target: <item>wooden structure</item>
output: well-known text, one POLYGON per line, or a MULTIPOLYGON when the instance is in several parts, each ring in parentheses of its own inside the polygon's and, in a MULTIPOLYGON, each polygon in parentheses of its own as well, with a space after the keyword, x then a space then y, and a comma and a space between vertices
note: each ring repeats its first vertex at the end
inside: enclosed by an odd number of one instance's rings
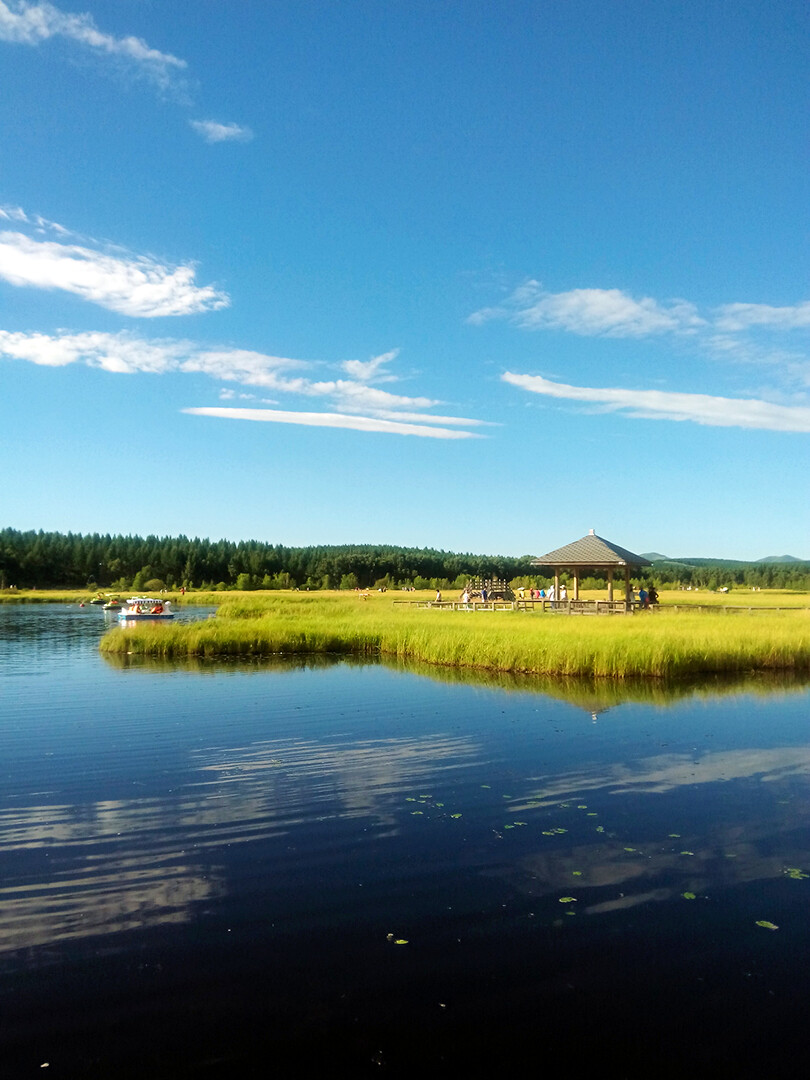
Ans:
POLYGON ((485 602, 479 599, 475 600, 471 598, 467 603, 460 600, 442 601, 415 600, 409 601, 393 600, 393 606, 406 606, 427 609, 480 612, 485 611, 513 611, 517 605, 515 601, 502 599, 489 600, 485 602))
POLYGON ((468 587, 472 596, 481 595, 485 588, 487 592, 488 599, 501 601, 512 600, 514 596, 507 580, 499 578, 482 578, 470 578, 468 587))
POLYGON ((643 567, 651 565, 650 561, 595 534, 592 529, 587 536, 532 560, 532 566, 552 567, 554 574, 555 597, 559 600, 560 584, 560 571, 569 569, 573 574, 573 601, 579 601, 579 581, 582 570, 607 571, 607 601, 612 605, 619 602, 614 601, 614 577, 617 572, 624 577, 624 602, 628 609, 631 602, 630 575, 643 567))

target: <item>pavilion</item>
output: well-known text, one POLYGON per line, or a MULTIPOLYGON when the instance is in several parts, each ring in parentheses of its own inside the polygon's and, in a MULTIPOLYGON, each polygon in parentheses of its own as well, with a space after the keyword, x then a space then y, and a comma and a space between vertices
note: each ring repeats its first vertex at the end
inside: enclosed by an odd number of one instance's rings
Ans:
POLYGON ((588 535, 531 561, 532 566, 552 567, 554 571, 555 596, 559 597, 560 584, 559 580, 561 569, 573 571, 573 600, 579 600, 579 579, 582 570, 607 571, 608 601, 613 602, 614 575, 618 572, 624 576, 625 603, 630 601, 630 573, 651 565, 649 560, 599 536, 591 529, 588 535))

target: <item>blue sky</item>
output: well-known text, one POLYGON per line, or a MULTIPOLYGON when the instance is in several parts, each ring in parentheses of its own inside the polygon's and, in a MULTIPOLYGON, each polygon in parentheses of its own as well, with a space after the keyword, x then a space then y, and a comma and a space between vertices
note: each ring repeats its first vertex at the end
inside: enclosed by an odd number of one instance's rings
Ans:
POLYGON ((58 530, 199 535, 292 544, 389 543, 501 554, 542 553, 594 530, 632 550, 749 559, 786 553, 809 559, 810 309, 808 278, 808 13, 804 3, 467 0, 246 0, 192 4, 171 0, 94 0, 76 6, 0 1, 0 525, 58 530))

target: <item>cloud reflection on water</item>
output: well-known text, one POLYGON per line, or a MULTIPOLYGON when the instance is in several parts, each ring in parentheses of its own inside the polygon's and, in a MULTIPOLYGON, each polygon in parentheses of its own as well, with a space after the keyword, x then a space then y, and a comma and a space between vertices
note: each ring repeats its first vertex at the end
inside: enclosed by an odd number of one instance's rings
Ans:
POLYGON ((0 856, 7 869, 0 897, 4 917, 0 930, 0 954, 100 935, 111 935, 190 920, 201 903, 227 894, 227 874, 216 855, 232 845, 271 840, 316 820, 362 818, 392 830, 398 818, 390 810, 390 796, 444 772, 463 768, 476 758, 477 749, 470 739, 429 735, 421 738, 325 742, 283 739, 192 752, 190 781, 172 795, 76 804, 17 807, 0 812, 0 856))
POLYGON ((667 754, 640 758, 632 764, 617 763, 540 778, 540 786, 529 795, 530 802, 551 805, 562 799, 602 789, 613 795, 641 793, 661 794, 686 785, 706 784, 759 776, 762 781, 769 782, 789 777, 810 775, 810 747, 800 746, 768 749, 743 749, 704 753, 698 758, 688 754, 667 754))

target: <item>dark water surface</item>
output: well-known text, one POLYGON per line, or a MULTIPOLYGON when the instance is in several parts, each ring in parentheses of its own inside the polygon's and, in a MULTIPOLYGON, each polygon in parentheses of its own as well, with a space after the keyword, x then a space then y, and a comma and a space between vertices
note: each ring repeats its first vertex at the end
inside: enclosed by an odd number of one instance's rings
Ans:
POLYGON ((96 651, 104 620, 99 610, 57 606, 0 606, 0 1072, 4 1076, 158 1077, 432 1075, 512 1069, 575 1075, 587 1066, 608 1077, 793 1075, 809 1064, 805 1016, 810 995, 810 692, 796 683, 662 690, 557 684, 463 682, 386 667, 345 663, 157 666, 107 662, 96 651))

